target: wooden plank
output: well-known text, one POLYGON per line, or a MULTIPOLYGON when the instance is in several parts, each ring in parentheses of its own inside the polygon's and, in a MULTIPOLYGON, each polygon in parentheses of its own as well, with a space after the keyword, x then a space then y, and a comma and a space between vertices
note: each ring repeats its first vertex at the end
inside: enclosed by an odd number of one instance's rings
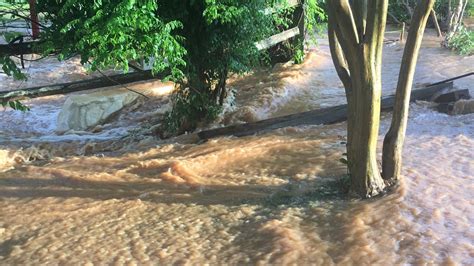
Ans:
MULTIPOLYGON (((264 131, 293 126, 327 124, 331 124, 344 121, 347 119, 347 104, 338 106, 314 110, 306 112, 268 119, 256 122, 236 125, 199 132, 198 135, 203 140, 209 139, 221 136, 233 135, 238 137, 252 135, 264 131)), ((411 96, 411 101, 424 100, 431 100, 431 97, 436 93, 443 91, 447 92, 453 89, 453 82, 449 82, 412 91, 411 96)), ((393 109, 395 100, 395 96, 390 96, 382 99, 381 108, 384 112, 393 109)))
POLYGON ((398 34, 402 31, 401 30, 398 30, 394 31, 386 31, 385 34, 396 34, 394 33, 398 34))
POLYGON ((65 83, 49 85, 9 91, 0 92, 0 102, 29 98, 33 98, 52 95, 63 94, 106 87, 147 80, 163 78, 167 74, 162 74, 153 76, 150 71, 144 71, 142 72, 136 72, 124 74, 120 74, 104 77, 96 78, 74 82, 65 83))
POLYGON ((275 45, 283 41, 287 40, 300 34, 300 30, 299 27, 295 27, 290 29, 272 36, 268 38, 258 42, 255 44, 258 50, 263 50, 275 45))

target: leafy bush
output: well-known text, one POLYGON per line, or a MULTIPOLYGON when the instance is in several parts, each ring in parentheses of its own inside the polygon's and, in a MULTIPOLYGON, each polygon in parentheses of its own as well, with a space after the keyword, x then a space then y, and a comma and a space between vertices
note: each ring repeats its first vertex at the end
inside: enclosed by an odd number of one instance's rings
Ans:
POLYGON ((182 59, 186 53, 181 44, 182 38, 175 34, 176 30, 182 27, 182 22, 175 20, 165 21, 156 14, 160 2, 153 0, 103 0, 99 1, 77 0, 60 1, 54 0, 38 0, 37 8, 52 25, 42 33, 42 50, 47 53, 59 50, 59 58, 63 60, 80 54, 82 64, 90 62, 91 70, 110 67, 120 67, 127 71, 129 61, 152 57, 157 59, 153 65, 153 72, 160 72, 168 69, 174 78, 182 77, 181 67, 187 63, 182 59))
POLYGON ((474 17, 474 1, 469 1, 467 5, 466 12, 466 16, 470 17, 474 17))
POLYGON ((201 123, 205 123, 210 122, 216 119, 222 110, 222 106, 218 104, 206 93, 202 93, 194 92, 189 88, 178 87, 172 97, 173 109, 166 114, 164 124, 164 135, 172 135, 177 133, 180 134, 184 133, 188 130, 196 128, 201 123))
MULTIPOLYGON (((201 122, 207 122, 215 119, 222 109, 222 105, 227 95, 226 81, 229 73, 240 74, 250 71, 262 62, 262 52, 257 50, 255 43, 265 38, 296 25, 291 25, 293 9, 283 4, 271 16, 263 11, 277 1, 260 0, 256 1, 238 0, 207 0, 205 1, 173 1, 165 6, 159 16, 168 19, 177 19, 183 23, 183 27, 176 32, 184 39, 183 45, 187 53, 185 57, 186 65, 183 71, 186 78, 180 85, 173 103, 173 110, 167 115, 166 130, 180 132, 192 130, 201 122)), ((306 18, 308 25, 312 25, 323 11, 318 9, 317 0, 308 0, 306 7, 308 8, 306 18)), ((283 50, 296 53, 298 47, 288 42, 283 46, 289 48, 283 50)))
MULTIPOLYGON (((417 3, 417 0, 389 0, 389 9, 388 7, 389 15, 389 20, 395 18, 400 22, 404 22, 409 23, 411 19, 411 14, 409 13, 413 11, 417 3)), ((433 8, 437 14, 438 18, 442 24, 447 24, 447 16, 449 9, 448 0, 440 0, 436 1, 433 8)))
POLYGON ((457 51, 462 55, 473 55, 474 53, 474 31, 464 28, 466 27, 461 27, 455 35, 448 40, 448 47, 457 51))
MULTIPOLYGON (((388 9, 389 13, 392 18, 394 17, 400 22, 407 22, 411 19, 409 11, 408 11, 406 6, 403 2, 405 1, 395 0, 390 0, 388 9)), ((409 6, 413 6, 412 5, 414 1, 406 1, 409 6)))

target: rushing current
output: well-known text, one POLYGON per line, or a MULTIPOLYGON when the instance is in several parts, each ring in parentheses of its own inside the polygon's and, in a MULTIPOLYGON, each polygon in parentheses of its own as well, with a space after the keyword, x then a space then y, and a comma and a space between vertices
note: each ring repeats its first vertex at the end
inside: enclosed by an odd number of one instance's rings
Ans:
MULTIPOLYGON (((154 96, 143 105, 124 113, 97 132, 66 135, 55 134, 56 117, 66 97, 49 97, 24 102, 32 107, 32 112, 22 114, 7 109, 0 112, 0 264, 187 264, 231 264, 368 265, 417 264, 474 265, 474 181, 474 114, 452 116, 437 112, 429 102, 412 103, 404 152, 403 182, 385 197, 368 200, 351 199, 342 190, 346 168, 339 160, 345 149, 346 124, 284 128, 242 138, 224 137, 200 143, 194 133, 164 141, 151 137, 140 137, 139 125, 151 123, 169 107, 166 94, 172 85, 154 82, 133 85, 154 96)), ((253 121, 345 103, 344 91, 333 68, 326 39, 320 41, 302 65, 279 65, 270 70, 232 79, 234 105, 227 105, 224 113, 214 126, 253 121)), ((474 58, 459 56, 438 46, 440 41, 430 35, 425 38, 415 78, 415 86, 474 71, 474 58)), ((40 76, 36 84, 81 79, 88 74, 73 61, 62 63, 33 63, 30 80, 40 76)), ((384 96, 394 93, 403 46, 394 44, 384 46, 383 82, 384 96)), ((1 90, 28 86, 2 77, 1 90)), ((383 113, 379 147, 390 122, 390 113, 383 113)), ((473 77, 454 82, 456 87, 473 90, 473 77)))

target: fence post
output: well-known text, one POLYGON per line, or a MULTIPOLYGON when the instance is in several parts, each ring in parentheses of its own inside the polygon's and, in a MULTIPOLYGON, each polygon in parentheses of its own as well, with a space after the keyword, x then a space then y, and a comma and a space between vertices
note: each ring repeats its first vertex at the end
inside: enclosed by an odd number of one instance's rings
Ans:
POLYGON ((404 21, 402 24, 402 28, 400 34, 400 43, 404 43, 405 28, 406 26, 404 21))

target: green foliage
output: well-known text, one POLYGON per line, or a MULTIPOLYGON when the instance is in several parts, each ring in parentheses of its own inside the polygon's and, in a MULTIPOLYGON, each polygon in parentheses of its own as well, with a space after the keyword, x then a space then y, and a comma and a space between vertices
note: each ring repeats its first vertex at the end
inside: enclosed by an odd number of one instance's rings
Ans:
POLYGON ((91 70, 110 67, 119 67, 128 70, 128 62, 132 60, 138 60, 142 58, 155 57, 153 68, 154 72, 161 72, 168 69, 173 77, 177 79, 182 77, 181 67, 185 65, 183 58, 186 52, 180 43, 180 37, 175 34, 176 30, 182 27, 182 23, 176 20, 164 21, 157 15, 159 4, 156 0, 97 0, 93 1, 77 0, 60 1, 54 0, 38 0, 38 10, 43 13, 46 20, 51 22, 51 27, 42 34, 43 45, 42 50, 46 53, 59 50, 59 59, 69 58, 78 54, 81 56, 81 63, 91 62, 91 70))
POLYGON ((316 36, 314 35, 321 32, 321 31, 325 30, 325 26, 324 26, 327 21, 327 15, 325 11, 325 2, 320 0, 305 0, 305 25, 306 31, 312 36, 316 36))
POLYGON ((466 16, 470 17, 474 17, 474 0, 473 2, 472 0, 468 2, 468 5, 466 9, 466 16))
MULTIPOLYGON (((25 1, 19 1, 8 0, 0 2, 0 25, 8 29, 6 26, 7 23, 18 18, 14 14, 24 10, 25 1)), ((0 55, 0 65, 3 73, 9 76, 13 76, 15 79, 24 80, 27 78, 20 70, 9 56, 5 55, 0 55)), ((9 30, 5 31, 2 30, 0 33, 0 38, 3 38, 6 42, 10 42, 16 38, 22 35, 21 33, 13 30, 9 30)))
MULTIPOLYGON (((388 11, 401 22, 409 22, 411 18, 409 13, 406 7, 403 2, 405 1, 395 0, 390 0, 389 3, 388 11)), ((414 5, 416 1, 412 0, 408 1, 406 2, 408 2, 410 6, 415 6, 414 5)))
POLYGON ((169 113, 166 125, 168 131, 188 131, 194 129, 198 122, 207 121, 216 115, 217 106, 221 106, 227 94, 226 87, 226 81, 229 73, 244 73, 250 71, 258 62, 260 53, 255 46, 254 43, 273 33, 272 17, 264 15, 262 11, 266 5, 266 0, 249 1, 245 0, 204 0, 188 1, 165 1, 160 5, 162 9, 158 11, 158 15, 165 21, 178 20, 183 26, 175 33, 182 37, 182 45, 187 52, 183 58, 186 63, 182 70, 186 78, 181 83, 180 89, 176 93, 173 103, 173 111, 169 113))
POLYGON ((13 76, 15 79, 22 80, 26 80, 26 75, 22 73, 20 69, 16 66, 15 62, 8 56, 0 56, 0 64, 2 67, 2 71, 9 76, 13 76))
MULTIPOLYGON (((37 49, 45 54, 57 53, 60 60, 80 56, 82 64, 90 63, 90 69, 117 68, 128 71, 128 61, 154 58, 153 69, 155 73, 169 73, 169 77, 180 85, 173 98, 174 110, 168 114, 167 124, 170 130, 179 131, 192 129, 201 121, 207 121, 216 117, 227 95, 226 82, 229 73, 241 74, 250 71, 261 62, 262 52, 257 50, 255 43, 288 27, 293 21, 291 15, 294 8, 290 8, 285 0, 91 0, 37 0, 37 8, 42 19, 48 22, 48 26, 42 30, 41 44, 37 49), (274 7, 276 12, 265 12, 270 7, 274 7)), ((306 11, 305 21, 309 33, 313 34, 319 22, 325 20, 324 12, 318 0, 307 0, 304 7, 306 11)), ((20 77, 21 72, 14 67, 13 61, 5 57, 0 60, 5 73, 20 77)), ((300 62, 303 58, 303 51, 298 47, 293 47, 296 51, 294 60, 300 62)))
POLYGON ((14 100, 16 101, 12 101, 0 102, 0 103, 4 108, 9 107, 13 109, 14 110, 22 111, 23 112, 30 111, 30 108, 22 104, 19 100, 14 100))
POLYGON ((457 51, 462 55, 473 55, 474 53, 474 31, 467 29, 464 27, 460 27, 456 34, 453 35, 448 41, 448 47, 457 51))
POLYGON ((192 129, 198 126, 199 123, 205 122, 210 122, 216 119, 222 110, 222 106, 218 104, 211 98, 209 94, 192 92, 190 88, 178 88, 172 97, 173 107, 172 111, 167 113, 165 119, 165 130, 169 133, 174 134, 179 133, 183 133, 188 129, 192 129))
POLYGON ((347 153, 343 153, 343 157, 339 159, 339 163, 340 162, 347 166, 349 163, 347 159, 347 153))
POLYGON ((295 64, 299 64, 303 63, 305 55, 304 52, 305 51, 301 48, 303 47, 299 47, 298 49, 297 47, 294 53, 293 60, 295 64))
MULTIPOLYGON (((417 0, 389 0, 389 13, 401 22, 405 22, 409 23, 411 18, 406 4, 413 10, 417 3, 417 0)), ((447 25, 448 23, 449 4, 449 0, 439 0, 434 2, 435 3, 433 8, 437 14, 438 19, 442 25, 447 25)), ((472 0, 468 2, 465 14, 467 16, 473 16, 470 14, 474 14, 474 3, 472 0)), ((451 1, 451 6, 453 9, 457 1, 451 1)))

